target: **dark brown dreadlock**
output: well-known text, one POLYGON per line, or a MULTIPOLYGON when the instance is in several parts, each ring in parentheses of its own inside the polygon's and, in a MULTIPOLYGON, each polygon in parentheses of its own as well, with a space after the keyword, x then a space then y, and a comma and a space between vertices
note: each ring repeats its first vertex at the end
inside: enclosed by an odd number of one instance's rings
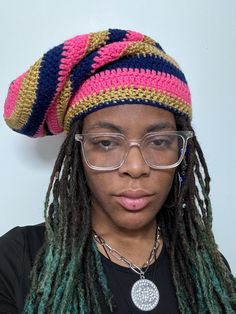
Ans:
MULTIPOLYGON (((81 131, 81 123, 76 123, 71 129, 62 146, 53 171, 45 202, 46 232, 46 242, 35 262, 31 277, 31 287, 24 310, 25 313, 89 313, 100 313, 99 298, 104 297, 109 307, 112 308, 111 294, 108 285, 102 266, 101 259, 92 238, 90 210, 90 196, 83 170, 79 143, 74 140, 75 134, 81 131)), ((171 263, 171 269, 176 290, 180 312, 186 314, 195 313, 230 314, 236 312, 236 281, 225 264, 217 248, 212 232, 212 213, 209 195, 210 189, 209 185, 210 179, 204 157, 195 135, 189 142, 185 159, 176 171, 173 186, 166 203, 158 215, 158 219, 171 263), (183 184, 179 187, 179 176, 183 177, 183 184)), ((183 117, 176 117, 176 121, 178 130, 192 130, 189 120, 183 117)))

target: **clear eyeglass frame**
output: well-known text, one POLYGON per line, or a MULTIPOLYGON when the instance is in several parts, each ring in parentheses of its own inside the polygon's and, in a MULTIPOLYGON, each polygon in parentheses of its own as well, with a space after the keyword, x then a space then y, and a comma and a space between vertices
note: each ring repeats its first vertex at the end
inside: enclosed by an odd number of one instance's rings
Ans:
POLYGON ((169 169, 177 167, 182 161, 185 155, 187 147, 188 140, 193 137, 193 131, 160 131, 158 132, 151 132, 144 135, 141 139, 137 140, 129 140, 126 136, 121 133, 95 133, 75 134, 75 140, 81 143, 83 157, 88 167, 94 170, 101 171, 110 171, 119 169, 124 163, 129 153, 131 147, 135 146, 139 148, 141 154, 143 159, 148 166, 153 169, 169 169), (96 166, 91 164, 88 159, 86 153, 85 149, 86 139, 93 136, 112 136, 121 138, 128 144, 128 148, 122 159, 120 163, 114 166, 96 166), (149 137, 157 135, 176 135, 182 138, 183 144, 179 157, 178 161, 172 164, 168 165, 154 165, 150 163, 145 159, 142 148, 142 143, 149 137))

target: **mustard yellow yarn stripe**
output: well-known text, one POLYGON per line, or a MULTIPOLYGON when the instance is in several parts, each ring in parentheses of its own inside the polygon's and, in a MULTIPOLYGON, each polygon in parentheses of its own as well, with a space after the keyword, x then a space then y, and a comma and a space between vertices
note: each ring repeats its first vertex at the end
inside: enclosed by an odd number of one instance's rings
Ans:
POLYGON ((156 44, 156 43, 153 39, 146 35, 144 35, 144 37, 143 42, 153 46, 157 45, 156 44))
POLYGON ((105 102, 110 102, 114 100, 119 100, 132 98, 133 99, 143 99, 149 100, 163 104, 170 108, 174 108, 180 112, 187 114, 191 119, 191 107, 185 102, 176 97, 171 96, 166 93, 159 91, 153 89, 141 88, 136 89, 132 87, 127 88, 120 88, 116 90, 114 89, 106 91, 103 91, 98 94, 93 95, 85 98, 79 102, 74 104, 73 107, 69 108, 65 118, 64 124, 64 128, 67 133, 69 129, 71 122, 75 116, 81 113, 85 112, 90 108, 96 108, 96 106, 105 102))
POLYGON ((56 110, 57 112, 57 116, 58 122, 60 127, 63 127, 63 125, 65 113, 67 109, 68 103, 71 97, 72 93, 72 85, 70 79, 67 79, 67 80, 61 92, 58 97, 57 102, 56 110))
MULTIPOLYGON (((57 102, 57 106, 56 110, 57 114, 57 119, 60 127, 63 127, 65 112, 66 112, 69 101, 72 95, 72 84, 70 78, 68 78, 65 83, 58 97, 57 102)), ((85 50, 85 54, 83 55, 87 55, 93 51, 105 45, 109 37, 109 32, 107 31, 100 31, 102 32, 90 33, 89 36, 87 46, 85 50)))
POLYGON ((40 68, 42 60, 42 58, 41 58, 31 67, 30 68, 26 74, 25 78, 23 80, 22 84, 17 101, 16 100, 16 105, 15 109, 13 113, 10 117, 6 119, 7 124, 12 128, 18 130, 18 129, 22 129, 27 122, 29 117, 31 114, 33 105, 36 99, 37 87, 39 76, 40 68))
POLYGON ((177 68, 180 69, 180 67, 177 62, 165 53, 156 47, 144 42, 131 42, 126 49, 122 52, 121 57, 129 55, 141 55, 146 56, 147 54, 161 57, 162 58, 172 64, 177 68))
POLYGON ((104 46, 109 38, 109 32, 107 31, 100 31, 102 32, 90 33, 89 36, 89 40, 88 45, 86 51, 86 55, 87 55, 93 51, 100 48, 100 47, 104 46))

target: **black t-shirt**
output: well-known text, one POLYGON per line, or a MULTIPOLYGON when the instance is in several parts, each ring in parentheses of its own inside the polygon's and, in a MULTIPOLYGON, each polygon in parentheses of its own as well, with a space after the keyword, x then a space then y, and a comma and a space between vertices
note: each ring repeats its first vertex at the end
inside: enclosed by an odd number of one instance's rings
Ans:
MULTIPOLYGON (((34 226, 18 227, 13 229, 0 238, 0 314, 10 314, 21 313, 23 309, 25 298, 29 290, 30 283, 29 276, 35 257, 39 249, 42 245, 44 241, 44 235, 45 229, 44 224, 34 226)), ((135 273, 130 269, 115 264, 101 254, 103 267, 107 277, 109 285, 114 297, 117 307, 114 313, 119 314, 133 313, 132 314, 144 313, 135 306, 131 299, 131 289, 133 284, 139 279, 139 275, 135 273)), ((158 288, 160 295, 159 303, 155 309, 146 313, 155 313, 162 314, 170 313, 172 314, 179 313, 177 303, 174 286, 173 285, 168 256, 164 246, 156 262, 151 265, 145 275, 145 278, 153 281, 158 288)), ((110 313, 105 303, 101 303, 103 314, 110 313)))

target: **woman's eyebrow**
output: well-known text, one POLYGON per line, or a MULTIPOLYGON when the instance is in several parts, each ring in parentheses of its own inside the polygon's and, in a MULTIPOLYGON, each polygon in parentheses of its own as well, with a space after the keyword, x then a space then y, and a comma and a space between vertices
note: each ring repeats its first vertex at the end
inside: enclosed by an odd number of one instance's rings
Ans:
POLYGON ((87 129, 87 131, 91 129, 98 128, 108 129, 109 130, 114 132, 121 133, 123 132, 123 129, 122 128, 118 126, 113 124, 113 123, 103 121, 99 121, 94 124, 90 125, 87 129))
MULTIPOLYGON (((124 133, 124 131, 122 127, 109 122, 101 121, 99 121, 95 123, 88 127, 86 131, 90 130, 91 129, 101 128, 118 133, 124 133)), ((144 129, 144 134, 152 132, 156 132, 164 129, 175 130, 176 130, 176 128, 172 123, 166 122, 158 122, 160 123, 155 123, 148 126, 144 129)))

